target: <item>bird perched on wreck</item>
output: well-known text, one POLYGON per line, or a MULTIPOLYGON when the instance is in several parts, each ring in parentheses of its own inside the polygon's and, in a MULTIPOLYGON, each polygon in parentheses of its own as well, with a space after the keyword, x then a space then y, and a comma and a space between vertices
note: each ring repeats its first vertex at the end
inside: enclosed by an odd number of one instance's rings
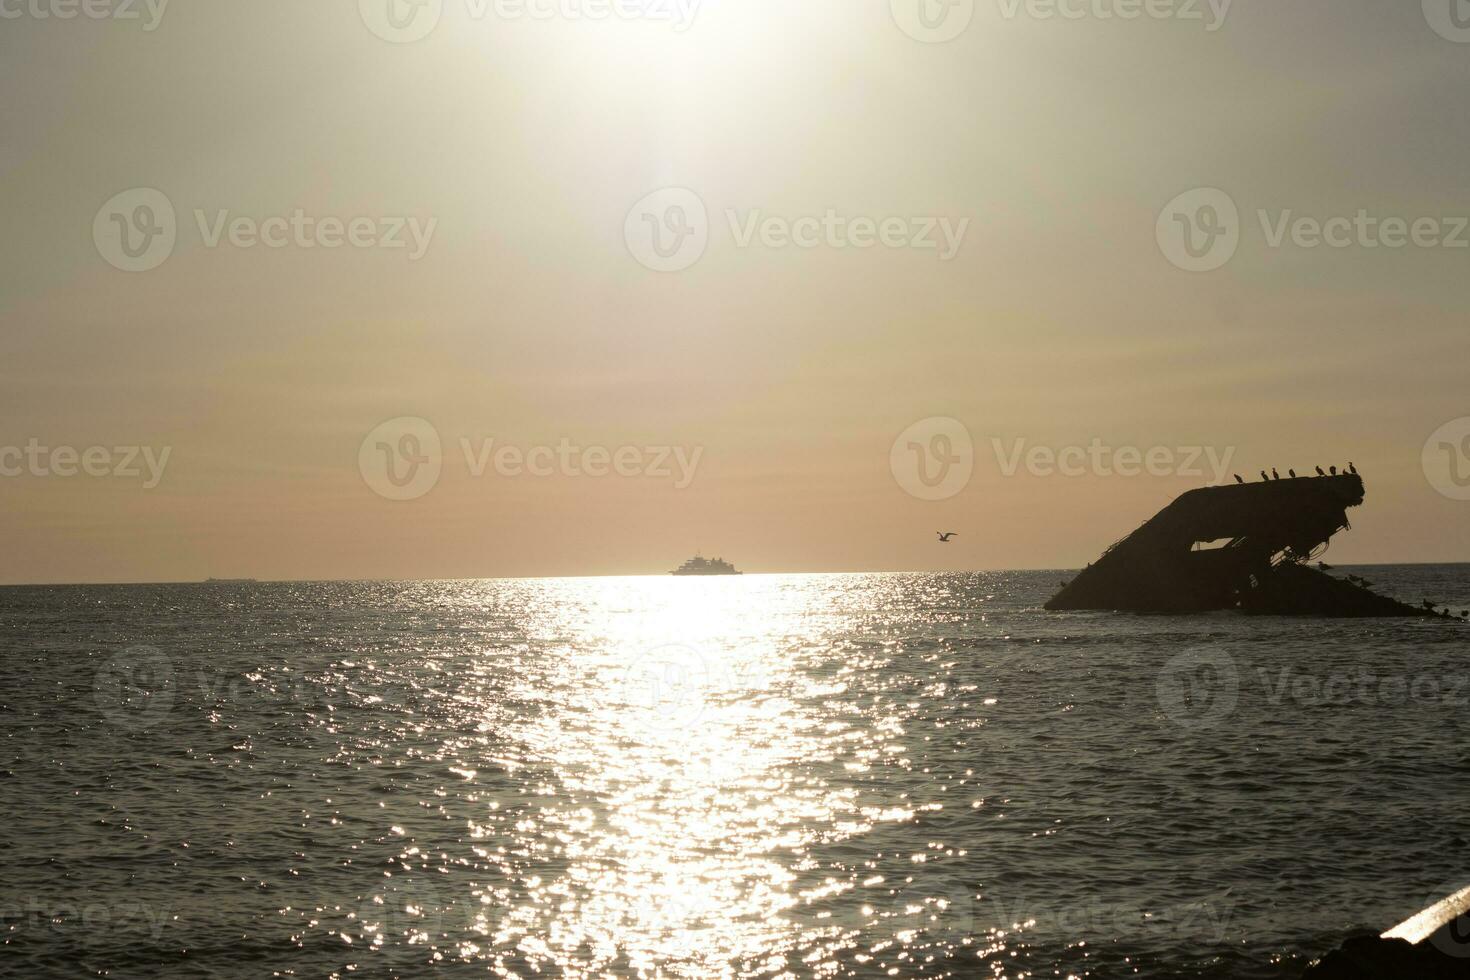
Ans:
POLYGON ((1245 482, 1243 478, 1238 474, 1234 474, 1234 478, 1238 484, 1244 484, 1245 482))
POLYGON ((1350 461, 1348 465, 1349 471, 1352 475, 1358 475, 1358 471, 1357 471, 1354 463, 1350 461))
POLYGON ((1329 468, 1332 476, 1338 476, 1338 470, 1336 466, 1332 466, 1329 468))
POLYGON ((1294 469, 1289 469, 1288 473, 1290 478, 1295 479, 1298 477, 1294 469))
POLYGON ((1315 469, 1318 476, 1320 477, 1324 477, 1327 475, 1319 465, 1315 469))
POLYGON ((1264 469, 1260 474, 1263 481, 1268 482, 1270 478, 1264 469))
POLYGON ((1281 480, 1278 472, 1274 466, 1271 470, 1272 480, 1281 480))

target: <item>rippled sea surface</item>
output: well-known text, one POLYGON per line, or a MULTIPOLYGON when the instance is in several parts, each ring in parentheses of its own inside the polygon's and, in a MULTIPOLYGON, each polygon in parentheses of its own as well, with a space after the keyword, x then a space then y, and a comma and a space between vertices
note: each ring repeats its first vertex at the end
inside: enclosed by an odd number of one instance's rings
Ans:
MULTIPOLYGON (((0 590, 0 851, 4 856, 0 975, 12 976, 1023 977, 1290 977, 1357 927, 1385 928, 1469 880, 1470 628, 1441 622, 1048 614, 1040 608, 1065 572, 20 588, 0 590)), ((1470 566, 1359 568, 1382 591, 1470 608, 1470 566)))

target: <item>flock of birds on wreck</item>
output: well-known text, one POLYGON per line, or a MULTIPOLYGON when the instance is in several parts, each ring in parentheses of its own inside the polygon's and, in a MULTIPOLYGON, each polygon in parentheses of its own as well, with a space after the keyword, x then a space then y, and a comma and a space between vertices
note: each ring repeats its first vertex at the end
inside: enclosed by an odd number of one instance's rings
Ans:
MULTIPOLYGON (((1320 466, 1315 467, 1316 475, 1322 477, 1344 475, 1358 475, 1355 464, 1350 461, 1346 469, 1344 469, 1340 475, 1338 467, 1334 466, 1330 467, 1330 472, 1324 472, 1320 466)), ((1260 473, 1262 481, 1269 482, 1273 480, 1281 480, 1282 478, 1276 469, 1272 468, 1269 474, 1264 470, 1260 473)), ((1298 475, 1294 469, 1288 469, 1288 479, 1299 479, 1298 475)), ((1233 476, 1238 484, 1242 484, 1246 482, 1238 473, 1233 476)))

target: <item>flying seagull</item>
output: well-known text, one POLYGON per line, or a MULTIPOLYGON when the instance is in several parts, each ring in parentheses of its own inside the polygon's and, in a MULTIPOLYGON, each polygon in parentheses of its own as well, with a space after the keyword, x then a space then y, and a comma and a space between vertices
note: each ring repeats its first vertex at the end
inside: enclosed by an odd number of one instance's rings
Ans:
POLYGON ((957 536, 957 532, 936 532, 941 543, 949 543, 952 537, 957 536))

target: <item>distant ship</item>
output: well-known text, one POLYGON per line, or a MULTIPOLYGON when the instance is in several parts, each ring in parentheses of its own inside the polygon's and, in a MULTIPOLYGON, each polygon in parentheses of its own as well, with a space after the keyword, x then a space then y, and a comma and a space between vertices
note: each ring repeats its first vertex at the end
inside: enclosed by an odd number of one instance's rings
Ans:
POLYGON ((675 576, 737 575, 743 574, 732 565, 721 558, 709 559, 697 555, 670 573, 675 576))

